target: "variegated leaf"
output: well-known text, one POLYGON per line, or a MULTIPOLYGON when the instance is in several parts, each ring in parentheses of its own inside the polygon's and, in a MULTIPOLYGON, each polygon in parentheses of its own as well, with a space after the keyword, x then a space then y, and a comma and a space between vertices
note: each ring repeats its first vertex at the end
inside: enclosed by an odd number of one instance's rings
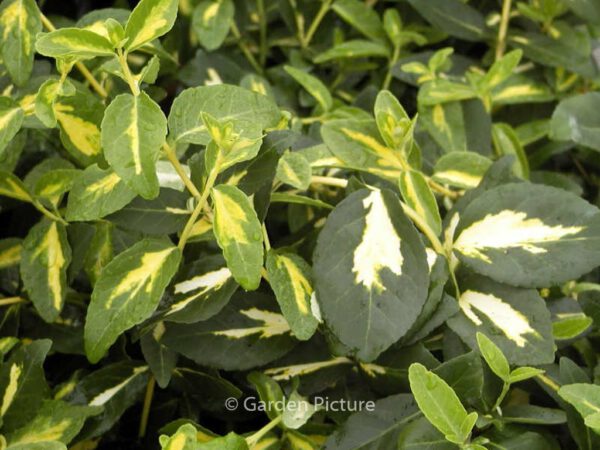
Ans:
POLYGON ((66 213, 67 220, 72 221, 83 221, 96 220, 120 209, 129 203, 136 195, 121 179, 116 173, 109 169, 105 170, 100 169, 97 165, 92 165, 85 169, 79 176, 69 194, 66 213))
POLYGON ((0 270, 10 267, 15 266, 19 264, 21 260, 22 244, 22 240, 17 238, 8 238, 0 240, 0 270))
POLYGON ((127 22, 125 29, 125 38, 127 39, 125 46, 127 50, 132 51, 153 40, 167 33, 173 27, 177 14, 179 0, 141 0, 131 14, 127 22))
POLYGON ((280 307, 295 337, 301 340, 306 340, 310 339, 318 327, 319 319, 319 312, 314 313, 313 308, 319 308, 313 298, 312 269, 300 256, 290 253, 280 253, 272 251, 267 254, 266 266, 269 282, 275 294, 280 307))
POLYGON ((319 104, 324 112, 326 112, 332 108, 333 104, 333 100, 328 88, 316 77, 304 71, 291 66, 284 66, 284 70, 297 82, 313 96, 319 104))
POLYGON ((304 155, 298 152, 286 152, 279 160, 276 173, 279 180, 298 189, 304 190, 309 187, 311 179, 311 169, 310 164, 304 155))
POLYGON ((53 322, 61 312, 65 299, 67 286, 66 281, 68 267, 71 261, 71 249, 68 242, 65 226, 61 223, 44 219, 31 229, 23 242, 23 247, 21 255, 21 274, 25 289, 41 317, 48 322, 53 322))
POLYGON ((139 242, 118 255, 103 269, 94 287, 90 304, 87 313, 84 336, 86 353, 90 361, 95 362, 99 361, 121 333, 148 318, 156 308, 167 285, 177 270, 181 256, 180 251, 167 240, 147 239, 139 242))
POLYGON ((237 288, 237 284, 221 256, 206 256, 183 268, 180 276, 173 286, 173 300, 161 314, 162 320, 185 323, 192 323, 207 319, 218 313, 227 303, 237 288))
POLYGON ((374 120, 337 119, 326 122, 321 129, 321 133, 323 140, 331 152, 346 165, 357 170, 369 171, 386 178, 397 179, 403 167, 398 151, 393 150, 381 142, 377 126, 374 120))
POLYGON ((363 189, 352 194, 339 204, 331 214, 319 236, 314 256, 314 273, 317 298, 324 320, 339 340, 362 360, 371 361, 405 334, 417 318, 427 298, 428 270, 425 249, 419 236, 412 224, 403 213, 399 200, 395 194, 387 190, 363 189))
POLYGON ((425 178, 421 172, 410 170, 406 170, 401 173, 399 180, 399 185, 402 196, 409 207, 415 211, 431 229, 437 235, 441 234, 441 219, 438 206, 435 198, 425 178))
POLYGON ((149 199, 155 198, 159 191, 159 185, 156 173, 156 162, 167 133, 167 126, 166 119, 160 107, 143 91, 140 95, 122 94, 115 98, 107 108, 101 126, 102 145, 106 159, 113 169, 128 185, 132 189, 144 198, 149 199))
POLYGON ((263 262, 263 243, 262 228, 250 199, 240 190, 234 186, 228 185, 219 185, 212 189, 211 193, 215 213, 213 227, 217 241, 223 252, 227 265, 236 281, 246 290, 253 290, 257 288, 260 282, 263 262))
POLYGON ((560 189, 526 183, 511 183, 488 190, 471 202, 462 213, 455 234, 453 249, 458 258, 474 270, 498 281, 517 286, 538 287, 553 285, 577 278, 600 264, 600 214, 597 209, 579 197, 560 189))
POLYGON ((461 295, 459 302, 460 312, 446 323, 475 351, 478 347, 476 336, 477 331, 484 334, 498 346, 512 365, 534 365, 551 363, 554 358, 554 347, 550 314, 538 293, 532 289, 523 289, 501 284, 479 275, 472 275, 460 281, 461 295))
POLYGON ((33 197, 21 180, 11 173, 1 170, 0 171, 0 195, 9 197, 26 202, 34 202, 33 197))
POLYGON ((1 50, 3 63, 8 71, 13 81, 20 86, 27 82, 33 69, 34 51, 36 36, 42 29, 40 13, 35 0, 4 0, 0 6, 0 36, 2 36, 1 50))
POLYGON ((275 310, 275 300, 271 297, 256 292, 248 293, 238 292, 233 297, 232 301, 218 314, 207 321, 203 321, 192 324, 179 324, 165 323, 167 330, 163 338, 164 345, 203 365, 228 370, 245 370, 264 365, 282 356, 292 349, 296 342, 291 335, 291 330, 285 318, 275 310))
POLYGON ((392 93, 386 90, 384 90, 378 93, 374 107, 374 113, 378 129, 385 143, 391 148, 406 152, 411 148, 412 144, 414 124, 400 103, 392 93))
POLYGON ((11 141, 20 129, 24 119, 24 112, 22 108, 7 97, 0 97, 0 156, 2 156, 5 150, 11 141))
POLYGON ((235 13, 235 6, 232 0, 203 0, 198 4, 194 10, 192 18, 192 27, 201 45, 205 48, 210 51, 214 50, 220 47, 227 36, 235 13))
POLYGON ((27 444, 38 443, 49 441, 55 441, 67 444, 78 434, 88 417, 100 413, 101 408, 78 405, 74 405, 58 400, 46 400, 37 411, 36 416, 26 425, 7 434, 7 439, 9 446, 20 444, 27 444))
POLYGON ((76 28, 62 28, 52 32, 41 34, 37 39, 35 45, 37 52, 43 55, 58 58, 72 57, 84 59, 93 58, 99 56, 114 56, 115 52, 113 46, 109 40, 101 35, 89 30, 76 28))
POLYGON ((52 343, 48 339, 34 341, 29 344, 23 345, 12 353, 9 359, 0 367, 0 416, 4 430, 14 429, 26 425, 35 415, 44 398, 48 397, 49 391, 44 374, 43 363, 52 343))
POLYGON ((442 156, 436 163, 434 169, 433 179, 441 183, 464 189, 470 189, 476 187, 479 183, 487 170, 492 164, 491 160, 475 152, 455 151, 442 156))

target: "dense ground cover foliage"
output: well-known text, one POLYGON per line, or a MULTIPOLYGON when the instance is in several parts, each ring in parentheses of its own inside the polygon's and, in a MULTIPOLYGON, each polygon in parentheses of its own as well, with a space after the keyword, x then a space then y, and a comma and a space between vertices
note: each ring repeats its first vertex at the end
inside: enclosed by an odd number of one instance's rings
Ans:
POLYGON ((315 449, 600 449, 600 381, 598 334, 600 323, 600 194, 600 3, 596 0, 175 0, 110 1, 2 0, 0 7, 0 446, 11 450, 166 449, 174 450, 315 449))

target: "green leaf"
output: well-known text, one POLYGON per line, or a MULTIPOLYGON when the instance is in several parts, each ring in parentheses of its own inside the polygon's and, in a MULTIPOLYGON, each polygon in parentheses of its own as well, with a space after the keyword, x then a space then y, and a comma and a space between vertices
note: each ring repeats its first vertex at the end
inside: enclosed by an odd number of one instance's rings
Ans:
POLYGON ((523 53, 519 48, 508 53, 494 63, 478 84, 483 90, 490 90, 502 83, 510 77, 521 60, 523 53))
POLYGON ((0 170, 0 195, 31 203, 34 201, 30 192, 20 179, 11 173, 0 170))
POLYGON ((283 413, 285 396, 279 384, 270 377, 259 372, 252 372, 247 377, 248 381, 252 383, 256 389, 262 402, 266 405, 265 412, 269 418, 269 419, 274 420, 283 413))
POLYGON ((553 322, 553 335, 556 340, 567 340, 576 338, 586 331, 593 323, 593 319, 580 312, 579 314, 568 315, 567 317, 561 317, 557 320, 553 322))
POLYGON ((79 85, 75 85, 76 89, 74 95, 59 97, 54 104, 53 111, 59 126, 61 142, 73 157, 83 165, 87 166, 95 162, 101 163, 101 134, 100 127, 104 112, 103 103, 94 95, 79 85))
POLYGON ((336 0, 331 7, 341 18, 364 35, 369 38, 376 41, 386 41, 386 37, 381 20, 375 10, 359 0, 336 0))
POLYGON ((402 196, 409 207, 413 209, 434 232, 437 235, 441 234, 442 224, 437 202, 425 178, 421 172, 410 170, 406 170, 401 173, 399 180, 399 186, 402 196))
POLYGON ((354 449, 361 448, 396 448, 397 436, 406 424, 419 417, 420 413, 412 397, 407 394, 398 394, 375 401, 372 408, 362 410, 351 415, 326 441, 324 450, 354 449))
POLYGON ((413 143, 413 132, 414 124, 400 103, 392 93, 386 90, 382 90, 377 96, 374 107, 374 112, 377 126, 383 140, 390 148, 402 151, 405 157, 406 157, 413 143))
POLYGON ((2 391, 0 413, 3 424, 3 430, 9 430, 24 426, 32 419, 45 398, 50 394, 44 375, 43 363, 52 344, 49 339, 34 341, 28 345, 23 345, 13 352, 8 360, 0 367, 0 393, 2 391))
POLYGON ((2 156, 10 142, 21 128, 24 117, 24 111, 8 97, 0 97, 0 156, 2 156))
POLYGON ((484 40, 489 33, 486 24, 483 14, 473 7, 458 0, 429 0, 425 2, 418 0, 409 0, 410 5, 414 8, 429 22, 435 27, 454 37, 470 41, 479 41, 484 40))
POLYGON ((476 337, 477 332, 484 334, 500 349, 510 364, 518 365, 531 364, 548 364, 553 360, 554 354, 550 315, 543 301, 535 289, 522 289, 500 284, 479 275, 472 275, 460 281, 461 295, 459 299, 460 312, 447 322, 451 329, 460 336, 462 340, 474 350, 478 348, 476 337))
POLYGON ((585 420, 586 425, 591 428, 600 435, 600 428, 598 425, 598 413, 600 413, 600 386, 586 383, 576 383, 562 386, 558 391, 559 396, 574 407, 585 420))
POLYGON ((80 431, 88 417, 98 414, 102 408, 95 407, 72 405, 59 400, 45 400, 37 412, 35 417, 26 425, 7 434, 7 440, 10 446, 18 444, 28 444, 47 441, 57 441, 67 444, 73 440, 80 431))
POLYGON ((282 422, 285 427, 289 429, 298 429, 304 425, 317 410, 315 406, 309 403, 306 398, 303 397, 294 390, 290 395, 286 402, 282 415, 282 422))
POLYGON ((139 242, 118 255, 104 268, 94 288, 85 323, 85 347, 87 356, 91 362, 98 362, 121 333, 148 318, 156 308, 166 287, 177 270, 181 256, 180 251, 166 240, 146 239, 139 242))
POLYGON ((527 156, 522 145, 521 144, 515 131, 510 125, 503 123, 495 123, 492 127, 492 138, 495 150, 499 156, 510 155, 516 156, 516 160, 513 166, 514 173, 521 178, 529 179, 529 165, 527 156))
POLYGON ((508 380, 511 384, 529 379, 544 373, 543 370, 525 366, 524 367, 520 367, 513 370, 510 374, 509 380, 508 380))
POLYGON ((281 357, 293 348, 297 341, 292 337, 290 328, 286 320, 276 309, 274 298, 257 292, 248 293, 238 292, 221 312, 209 320, 190 324, 165 323, 167 330, 163 338, 164 345, 205 366, 228 370, 247 370, 267 364, 281 357))
POLYGON ((177 361, 177 354, 165 346, 162 342, 162 338, 166 329, 163 322, 158 322, 152 329, 140 338, 141 349, 145 359, 149 366, 158 384, 161 388, 167 388, 177 361))
POLYGON ((96 282, 102 270, 112 259, 114 255, 114 241, 113 234, 114 228, 112 224, 104 222, 99 222, 95 224, 95 231, 84 258, 84 269, 93 287, 96 282))
POLYGON ((277 168, 277 178, 284 183, 301 190, 305 190, 310 186, 312 172, 310 164, 304 155, 298 152, 286 152, 279 160, 277 168))
POLYGON ((205 48, 210 51, 214 50, 220 47, 227 36, 235 13, 235 6, 232 0, 203 0, 195 7, 192 18, 192 27, 201 45, 205 48))
POLYGON ((312 299, 313 293, 311 267, 300 257, 291 253, 279 253, 271 250, 267 255, 266 265, 269 282, 275 294, 280 307, 295 337, 301 340, 308 340, 315 332, 319 322, 312 309, 312 299))
POLYGON ((35 113, 38 119, 48 128, 54 128, 57 123, 56 117, 54 111, 54 105, 56 100, 60 93, 60 84, 58 80, 53 79, 49 79, 42 84, 39 89, 35 99, 35 113))
POLYGON ((173 287, 173 299, 161 313, 161 316, 164 320, 183 323, 194 323, 202 320, 206 320, 218 313, 228 302, 238 286, 234 280, 230 270, 226 266, 222 256, 205 256, 189 265, 183 267, 173 287))
POLYGON ((441 183, 461 188, 468 189, 477 187, 484 175, 491 165, 492 161, 484 156, 474 152, 457 151, 446 154, 439 158, 435 165, 434 170, 433 179, 441 183))
POLYGON ((155 198, 159 192, 159 186, 156 171, 156 162, 158 158, 167 133, 167 121, 159 106, 143 91, 140 95, 122 94, 115 98, 107 108, 101 126, 102 145, 106 159, 111 166, 130 188, 143 197, 149 199, 155 198))
POLYGON ((320 64, 334 60, 341 59, 348 59, 374 57, 388 58, 390 54, 390 50, 385 44, 364 40, 356 39, 358 40, 350 40, 339 44, 315 57, 313 61, 317 64, 320 64))
POLYGON ((298 69, 292 66, 286 65, 283 69, 312 96, 316 99, 324 112, 329 111, 333 105, 333 100, 328 88, 316 77, 300 69, 298 69))
POLYGON ((71 57, 81 59, 88 59, 100 56, 114 56, 115 52, 113 46, 110 41, 101 35, 89 30, 76 28, 63 28, 58 30, 42 34, 37 39, 35 45, 37 52, 45 56, 57 58, 62 58, 71 57))
POLYGON ((182 449, 197 450, 197 429, 191 424, 187 423, 179 427, 175 433, 171 436, 165 435, 161 435, 159 439, 162 450, 184 450, 182 449))
POLYGON ((370 171, 379 176, 396 180, 404 166, 402 162, 400 151, 389 148, 381 142, 375 121, 369 120, 338 119, 325 122, 321 129, 321 135, 329 150, 346 165, 357 170, 370 171))
POLYGON ((34 0, 4 0, 0 5, 0 33, 2 37, 1 52, 3 63, 15 84, 20 86, 25 84, 29 79, 32 72, 34 59, 34 47, 37 33, 42 30, 42 26, 39 9, 34 0))
POLYGON ((526 183, 511 183, 486 191, 471 202, 460 216, 460 221, 455 234, 454 250, 459 259, 472 269, 496 280, 517 286, 533 287, 553 285, 577 278, 600 264, 600 215, 597 209, 577 196, 560 189, 526 183))
POLYGON ((125 28, 125 37, 127 40, 125 44, 126 50, 131 51, 135 50, 147 43, 167 33, 173 26, 177 16, 178 4, 178 0, 141 0, 130 15, 125 28))
POLYGON ((15 238, 0 239, 0 270, 10 267, 15 266, 19 264, 21 260, 22 243, 21 239, 15 238))
POLYGON ((75 181, 69 195, 66 214, 67 221, 89 221, 99 219, 119 210, 129 203, 137 196, 116 173, 109 169, 103 170, 96 165, 92 165, 84 170, 75 181))
POLYGON ((413 363, 409 369, 409 378, 411 390, 419 407, 427 419, 449 440, 456 443, 462 443, 468 440, 474 421, 477 417, 477 413, 468 414, 453 389, 441 378, 428 370, 421 363, 413 363))
POLYGON ((585 94, 574 96, 561 101, 554 111, 550 125, 550 138, 559 141, 572 141, 578 144, 600 151, 600 121, 596 113, 600 107, 600 93, 596 92, 590 92, 585 94))
POLYGON ((59 315, 63 307, 66 295, 67 283, 67 270, 71 260, 71 251, 67 238, 65 226, 60 223, 44 219, 31 229, 23 242, 23 249, 21 255, 21 273, 25 289, 41 317, 48 322, 53 322, 59 315))
POLYGON ((479 349, 483 357, 492 371, 501 379, 505 382, 508 382, 511 374, 509 364, 506 358, 500 349, 483 333, 477 332, 476 337, 479 349))
POLYGON ((218 243, 222 250, 228 266, 237 282, 246 290, 253 290, 258 288, 261 277, 261 270, 263 262, 263 243, 262 228, 250 199, 240 190, 234 186, 226 185, 220 185, 212 188, 211 195, 213 200, 214 214, 213 228, 218 243))
POLYGON ((86 423, 78 438, 83 439, 101 435, 110 429, 119 419, 126 409, 141 400, 142 393, 146 387, 150 374, 147 366, 135 361, 127 360, 107 365, 87 375, 77 383, 66 399, 92 407, 103 407, 101 414, 89 418, 86 423))
POLYGON ((471 99, 476 97, 477 93, 471 86, 444 79, 438 79, 427 82, 423 85, 419 91, 418 98, 419 105, 428 106, 438 105, 437 104, 457 101, 471 99))
POLYGON ((428 270, 423 244, 412 224, 405 216, 397 196, 390 191, 362 189, 352 194, 335 207, 320 234, 313 258, 316 295, 325 322, 339 340, 347 346, 363 361, 371 361, 405 334, 417 318, 427 298, 428 270))
POLYGON ((509 405, 503 409, 503 420, 512 423, 516 423, 540 425, 557 425, 565 423, 567 420, 565 412, 559 409, 548 408, 532 405, 525 404, 521 405, 509 405))

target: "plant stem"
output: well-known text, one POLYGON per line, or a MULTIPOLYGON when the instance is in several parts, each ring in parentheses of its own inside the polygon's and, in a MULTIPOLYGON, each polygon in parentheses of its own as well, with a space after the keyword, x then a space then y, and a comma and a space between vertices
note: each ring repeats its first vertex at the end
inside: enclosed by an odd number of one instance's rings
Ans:
POLYGON ((35 199, 32 199, 32 202, 33 206, 45 216, 50 219, 54 221, 57 221, 65 225, 68 223, 60 216, 48 210, 42 203, 35 199))
POLYGON ((139 86, 132 73, 130 69, 129 65, 127 61, 127 53, 122 50, 123 49, 118 49, 117 52, 120 65, 127 82, 132 93, 136 97, 140 95, 140 91, 139 86))
POLYGON ((169 160, 186 187, 189 191, 195 198, 199 200, 201 198, 201 194, 192 181, 188 176, 185 171, 183 167, 177 157, 174 149, 166 141, 163 145, 163 149, 166 155, 169 160))
POLYGON ((498 34, 496 51, 495 55, 495 59, 498 60, 503 57, 506 46, 506 39, 510 17, 511 7, 512 0, 503 0, 503 2, 498 34))
POLYGON ((392 70, 394 66, 398 60, 400 55, 401 46, 399 42, 398 44, 394 45, 394 49, 393 54, 389 62, 388 69, 384 80, 382 89, 387 90, 391 84, 392 76, 392 70))
POLYGON ((193 227, 200 215, 207 201, 209 195, 218 175, 220 168, 220 155, 219 155, 212 170, 211 171, 205 185, 202 193, 195 208, 187 222, 181 235, 179 240, 178 247, 182 252, 185 247, 186 243, 192 231, 193 227))
POLYGON ((154 388, 156 383, 155 377, 151 375, 147 385, 146 391, 140 423, 139 428, 138 436, 141 438, 145 436, 146 432, 149 415, 154 392, 154 388))
POLYGON ((27 302, 27 300, 17 296, 18 297, 13 297, 1 298, 0 301, 0 306, 4 306, 27 302))
POLYGON ((267 229, 265 223, 263 223, 262 226, 263 239, 265 248, 267 252, 272 249, 271 248, 270 240, 269 238, 267 229))
POLYGON ((259 18, 259 32, 260 36, 259 53, 260 64, 264 67, 266 62, 267 50, 267 20, 266 13, 264 5, 264 0, 256 0, 256 2, 259 18))
POLYGON ((492 410, 497 410, 500 406, 505 397, 508 392, 510 387, 510 383, 504 382, 501 392, 492 408, 492 410))
POLYGON ((247 46, 243 39, 235 21, 232 21, 231 26, 231 30, 234 36, 237 40, 237 43, 240 49, 248 61, 252 66, 259 74, 263 74, 263 69, 247 46))
POLYGON ((347 180, 339 178, 322 176, 311 176, 311 184, 322 184, 331 186, 345 188, 349 182, 347 180))
MULTIPOLYGON (((82 62, 76 62, 75 66, 94 90, 103 98, 108 97, 108 94, 101 84, 96 80, 94 76, 87 68, 82 62)), ((44 14, 40 12, 41 21, 45 28, 49 31, 54 31, 57 29, 53 24, 44 14)))
POLYGON ((432 245, 433 249, 438 253, 445 256, 446 254, 444 247, 439 239, 436 234, 416 211, 415 211, 408 205, 403 202, 401 202, 402 207, 405 213, 415 224, 423 233, 428 239, 432 245))
POLYGON ((310 26, 301 44, 302 48, 307 48, 309 45, 321 22, 328 11, 330 7, 332 0, 324 0, 322 3, 320 8, 310 26))
POLYGON ((426 179, 429 185, 432 189, 433 190, 439 193, 452 199, 457 199, 460 195, 459 193, 448 189, 447 188, 431 179, 430 177, 426 176, 426 179))
POLYGON ((247 438, 246 439, 249 448, 251 448, 265 435, 272 429, 276 427, 282 420, 282 416, 280 415, 271 421, 265 426, 255 433, 247 438))
POLYGON ((535 376, 543 383, 550 388, 555 391, 557 391, 560 389, 560 385, 555 382, 551 379, 545 375, 541 374, 535 376))

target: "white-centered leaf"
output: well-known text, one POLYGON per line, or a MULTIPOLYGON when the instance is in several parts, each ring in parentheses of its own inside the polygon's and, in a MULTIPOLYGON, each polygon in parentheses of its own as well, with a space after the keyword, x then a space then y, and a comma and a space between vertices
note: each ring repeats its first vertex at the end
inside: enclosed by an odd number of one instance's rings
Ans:
POLYGON ((426 254, 422 242, 413 226, 404 214, 397 196, 390 191, 368 190, 363 189, 350 195, 333 210, 320 234, 314 256, 314 273, 317 298, 325 322, 339 339, 363 360, 370 361, 405 334, 417 318, 427 297, 428 271, 426 254))
POLYGON ((579 197, 560 189, 526 183, 512 183, 488 190, 471 202, 462 213, 455 235, 453 249, 459 259, 474 270, 499 281, 518 286, 537 287, 552 285, 577 278, 600 264, 600 214, 597 209, 579 197))

